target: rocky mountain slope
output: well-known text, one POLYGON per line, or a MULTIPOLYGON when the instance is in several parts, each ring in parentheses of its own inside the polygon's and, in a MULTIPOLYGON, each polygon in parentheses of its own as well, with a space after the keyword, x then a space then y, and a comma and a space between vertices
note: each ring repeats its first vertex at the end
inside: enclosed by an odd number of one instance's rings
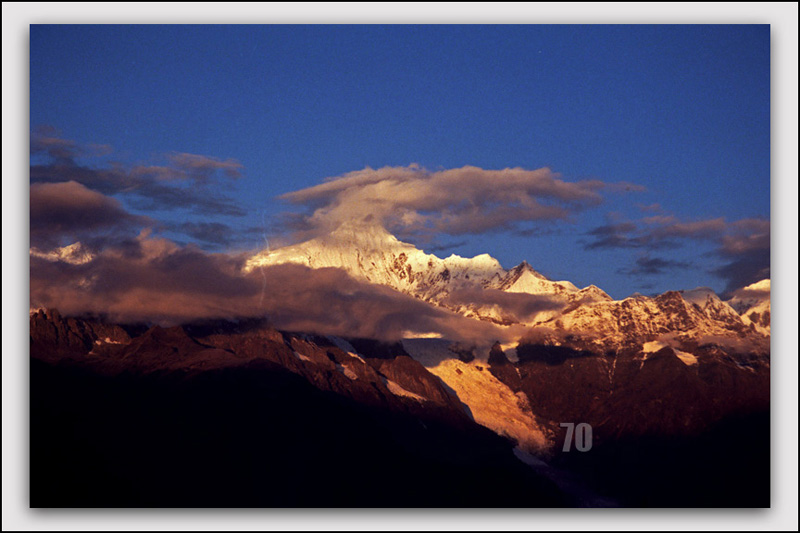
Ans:
MULTIPOLYGON (((347 339, 277 331, 263 321, 212 321, 169 328, 106 324, 99 320, 61 316, 56 310, 42 310, 31 313, 31 357, 52 370, 36 366, 48 378, 33 387, 38 408, 63 422, 75 395, 61 389, 84 390, 75 416, 96 404, 105 404, 119 386, 134 396, 119 396, 121 411, 133 409, 132 397, 150 406, 154 392, 171 406, 188 390, 202 389, 197 398, 224 394, 225 399, 238 398, 242 387, 278 387, 279 383, 295 384, 265 406, 249 397, 218 405, 246 411, 278 409, 304 428, 309 414, 288 404, 317 391, 345 403, 344 413, 327 415, 332 424, 353 409, 377 413, 380 428, 363 419, 356 439, 371 440, 375 431, 390 431, 391 439, 371 444, 387 451, 398 438, 412 448, 415 460, 407 456, 409 448, 393 449, 397 457, 386 457, 397 477, 395 458, 422 483, 434 483, 432 471, 419 471, 420 465, 448 463, 458 441, 458 467, 480 469, 489 456, 502 463, 523 494, 494 489, 491 497, 429 499, 458 506, 458 501, 498 505, 495 496, 517 506, 526 501, 523 474, 515 473, 507 462, 511 448, 572 469, 573 456, 560 457, 565 436, 561 423, 590 423, 593 428, 595 445, 602 449, 638 439, 695 439, 717 423, 765 412, 769 407, 769 362, 758 356, 733 356, 713 346, 696 346, 689 352, 655 341, 602 354, 525 338, 507 352, 498 343, 487 353, 441 339, 409 339, 391 345, 367 339, 347 339), (80 373, 82 386, 71 382, 75 372, 80 373), (485 427, 497 435, 498 442, 488 438, 485 427), (92 397, 92 386, 107 391, 92 397)), ((540 504, 594 505, 637 494, 611 493, 597 500, 592 489, 572 483, 566 494, 536 477, 540 504)), ((143 504, 201 502, 218 505, 225 501, 218 491, 201 483, 209 491, 200 496, 183 486, 185 499, 158 492, 158 498, 141 491, 133 501, 143 504)), ((340 427, 324 437, 345 462, 361 461, 350 436, 335 436, 340 427)), ((269 490, 272 501, 326 502, 324 498, 305 498, 300 487, 291 484, 293 497, 278 488, 269 490)), ((297 461, 305 461, 283 445, 292 437, 270 431, 262 446, 271 455, 276 446, 297 461)), ((534 458, 535 470, 558 482, 562 474, 534 458)), ((83 436, 69 449, 81 455, 90 448, 94 458, 108 452, 86 446, 83 436)), ((426 501, 409 496, 395 500, 367 499, 377 505, 426 501)), ((90 486, 91 501, 119 505, 119 501, 97 493, 90 486)), ((91 423, 98 443, 108 442, 100 420, 91 423)), ((377 468, 375 453, 369 453, 369 464, 360 463, 353 471, 377 468)), ((38 458, 53 456, 38 439, 38 458)), ((169 434, 183 443, 194 430, 169 434)), ((677 504, 692 505, 704 503, 702 494, 695 500, 677 500, 677 504)), ((128 413, 137 424, 145 424, 143 413, 128 413)), ((329 467, 315 461, 320 472, 303 471, 312 478, 329 467)), ((128 442, 129 428, 119 427, 121 442, 128 442)), ((358 505, 359 500, 336 497, 333 501, 358 505)), ((252 504, 265 506, 265 499, 253 500, 233 491, 252 504)), ((39 424, 37 434, 57 438, 39 424)), ((102 417, 118 416, 108 404, 102 417)), ((63 497, 47 492, 48 501, 62 501, 63 497)), ((69 458, 62 462, 44 465, 63 469, 69 458)), ((344 476, 344 470, 336 469, 324 475, 344 476)), ((199 421, 205 416, 202 409, 191 415, 199 421)), ((623 457, 620 463, 617 478, 625 472, 623 457)), ((234 415, 243 423, 252 415, 234 415)), ((181 418, 185 407, 179 407, 174 415, 181 418)), ((136 472, 125 471, 143 484, 136 472)), ((602 479, 595 489, 605 490, 602 479)), ((174 419, 169 425, 186 425, 174 419)))

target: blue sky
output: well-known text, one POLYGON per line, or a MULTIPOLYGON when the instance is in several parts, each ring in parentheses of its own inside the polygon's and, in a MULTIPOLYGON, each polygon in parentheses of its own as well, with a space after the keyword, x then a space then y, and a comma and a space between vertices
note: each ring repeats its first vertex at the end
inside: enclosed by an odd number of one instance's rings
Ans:
MULTIPOLYGON (((459 231, 417 237, 417 244, 440 255, 491 253, 507 268, 525 260, 550 277, 601 286, 614 297, 707 285, 721 292, 765 272, 769 262, 770 164, 770 33, 767 25, 599 26, 35 26, 30 33, 30 123, 34 139, 59 139, 70 145, 71 171, 64 179, 114 169, 129 177, 148 168, 194 173, 191 161, 202 161, 204 174, 176 187, 182 192, 225 202, 167 203, 88 180, 83 185, 119 200, 127 212, 161 221, 158 231, 178 242, 194 242, 213 252, 260 247, 265 236, 280 242, 282 212, 309 209, 277 198, 363 168, 404 167, 414 164, 433 172, 470 166, 485 170, 549 168, 557 180, 572 183, 594 181, 607 185, 598 192, 601 201, 575 207, 562 197, 567 216, 501 224, 473 233, 459 231)), ((42 149, 31 157, 32 164, 53 171, 54 152, 42 149)), ((57 181, 51 171, 43 181, 57 181)))

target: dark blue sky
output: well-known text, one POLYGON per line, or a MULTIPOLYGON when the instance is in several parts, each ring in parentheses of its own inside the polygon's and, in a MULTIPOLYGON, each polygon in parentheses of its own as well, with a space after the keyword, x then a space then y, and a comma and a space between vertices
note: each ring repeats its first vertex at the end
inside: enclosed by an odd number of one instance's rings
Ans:
MULTIPOLYGON (((76 166, 93 170, 174 166, 174 154, 194 154, 239 165, 240 179, 216 178, 196 191, 227 195, 245 214, 134 201, 123 189, 99 190, 120 199, 129 211, 165 222, 161 232, 179 242, 193 241, 210 250, 256 248, 279 230, 280 212, 299 209, 275 198, 358 169, 417 164, 432 171, 472 166, 487 169, 548 167, 565 181, 627 182, 639 187, 606 187, 600 204, 573 210, 566 220, 542 220, 471 234, 442 235, 420 245, 441 255, 491 253, 507 268, 524 260, 551 277, 600 286, 614 297, 707 285, 719 292, 764 273, 769 266, 769 229, 762 224, 770 215, 770 33, 767 25, 604 26, 35 26, 31 26, 30 128, 81 146, 106 145, 111 148, 74 151, 76 166)), ((53 163, 36 155, 34 164, 53 163)))

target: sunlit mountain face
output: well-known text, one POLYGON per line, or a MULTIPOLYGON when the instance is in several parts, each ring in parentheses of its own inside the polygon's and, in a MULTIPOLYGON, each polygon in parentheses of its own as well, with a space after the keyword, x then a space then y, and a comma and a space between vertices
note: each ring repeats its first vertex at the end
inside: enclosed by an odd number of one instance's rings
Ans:
POLYGON ((30 53, 29 296, 31 507, 765 507, 770 505, 771 250, 769 130, 770 26, 100 26, 32 25, 30 53))

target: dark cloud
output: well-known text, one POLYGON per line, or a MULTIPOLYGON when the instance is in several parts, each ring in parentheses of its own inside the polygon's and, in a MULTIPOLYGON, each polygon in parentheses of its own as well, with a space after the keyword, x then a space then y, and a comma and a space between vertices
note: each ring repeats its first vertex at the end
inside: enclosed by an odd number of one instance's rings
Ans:
POLYGON ((263 228, 255 227, 234 228, 226 224, 217 222, 185 222, 169 228, 175 231, 187 235, 196 240, 201 247, 208 248, 210 244, 212 248, 233 248, 243 245, 255 245, 256 247, 265 245, 263 228))
POLYGON ((619 269, 617 272, 628 275, 657 275, 678 269, 687 269, 692 265, 687 262, 665 259, 657 257, 643 256, 636 259, 634 267, 619 269))
POLYGON ((735 256, 757 251, 769 250, 771 230, 769 221, 762 219, 745 219, 732 223, 732 232, 724 236, 721 241, 720 253, 730 256, 735 256))
POLYGON ((644 223, 655 226, 647 233, 652 240, 657 241, 666 238, 689 238, 696 239, 717 240, 723 236, 729 229, 729 225, 724 218, 720 218, 687 222, 683 222, 672 216, 665 217, 660 216, 644 219, 644 223))
POLYGON ((119 201, 87 188, 83 185, 74 181, 59 183, 43 183, 30 185, 30 226, 31 246, 39 248, 49 248, 80 240, 91 240, 107 234, 137 234, 143 226, 153 225, 153 221, 145 217, 132 215, 123 208, 119 201))
POLYGON ((728 263, 714 270, 713 273, 728 281, 723 296, 728 297, 737 289, 744 287, 751 284, 771 277, 770 262, 770 253, 769 249, 762 249, 743 255, 733 257, 728 263))
MULTIPOLYGON (((595 228, 587 233, 594 239, 583 244, 586 250, 608 248, 627 248, 651 250, 674 247, 693 242, 704 241, 715 245, 714 255, 724 260, 725 264, 710 271, 727 282, 726 293, 769 277, 770 273, 770 220, 752 218, 729 222, 722 218, 693 221, 683 221, 672 215, 661 214, 634 221, 616 222, 595 228)), ((634 268, 619 270, 624 273, 655 275, 674 268, 686 268, 686 263, 655 258, 640 258, 634 268)))
MULTIPOLYGON (((218 222, 183 222, 168 225, 164 228, 176 234, 181 234, 189 237, 191 243, 207 251, 257 250, 270 245, 270 241, 266 237, 264 228, 249 226, 233 226, 218 222)), ((186 243, 186 239, 175 236, 176 243, 186 243)))
POLYGON ((594 240, 586 244, 585 248, 589 250, 605 248, 633 248, 642 246, 638 239, 633 237, 631 234, 637 230, 637 226, 630 222, 621 222, 597 227, 588 232, 587 235, 594 237, 594 240))
MULTIPOLYGON (((370 222, 402 234, 475 234, 499 229, 512 230, 524 222, 562 220, 579 211, 602 202, 599 191, 612 185, 596 180, 566 182, 549 169, 527 170, 519 168, 488 170, 468 166, 451 170, 431 171, 413 165, 408 167, 386 167, 376 170, 369 168, 329 180, 319 185, 285 194, 282 199, 308 207, 312 212, 298 221, 307 233, 326 233, 345 222, 370 222)), ((623 184, 622 189, 635 189, 631 184, 623 184)))
POLYGON ((93 151, 71 141, 48 135, 49 130, 39 130, 31 135, 31 154, 45 156, 48 161, 30 166, 30 183, 57 183, 73 181, 106 195, 123 196, 138 210, 161 210, 184 209, 198 214, 215 215, 242 216, 246 214, 233 200, 212 190, 207 186, 222 175, 227 179, 241 177, 241 164, 232 160, 220 160, 206 156, 180 153, 168 155, 169 166, 146 166, 142 165, 127 167, 118 163, 109 163, 97 168, 77 163, 76 158, 82 155, 90 155, 93 151))
POLYGON ((204 318, 266 317, 279 329, 393 340, 412 334, 436 333, 451 339, 475 342, 514 338, 520 331, 466 318, 382 286, 367 284, 355 280, 338 268, 315 269, 289 264, 258 268, 249 273, 242 273, 244 256, 206 253, 194 246, 181 247, 170 241, 141 236, 119 246, 107 247, 86 263, 74 264, 31 256, 31 306, 56 307, 66 314, 92 313, 105 315, 112 320, 124 322, 146 321, 168 325, 204 318))
POLYGON ((713 272, 727 281, 725 296, 729 295, 734 291, 761 280, 770 278, 771 274, 770 249, 770 224, 768 220, 758 219, 745 219, 733 223, 733 232, 723 237, 717 253, 729 262, 713 272))
POLYGON ((319 333, 395 340, 414 334, 437 334, 453 340, 484 343, 506 338, 511 334, 492 324, 469 319, 386 287, 358 282, 339 269, 310 269, 297 265, 286 264, 267 267, 262 271, 266 291, 265 304, 270 321, 283 328, 301 331, 313 331, 319 333))
POLYGON ((206 194, 207 191, 203 191, 181 186, 170 186, 155 182, 147 182, 133 189, 118 191, 126 194, 131 205, 137 209, 147 211, 160 210, 186 209, 195 214, 211 216, 229 216, 238 217, 245 216, 246 212, 235 202, 231 199, 219 194, 206 194))
POLYGON ((669 235, 660 235, 650 232, 643 231, 635 222, 623 221, 596 227, 585 234, 594 237, 592 241, 584 243, 584 249, 589 250, 619 248, 636 248, 653 250, 675 248, 681 246, 669 235))

